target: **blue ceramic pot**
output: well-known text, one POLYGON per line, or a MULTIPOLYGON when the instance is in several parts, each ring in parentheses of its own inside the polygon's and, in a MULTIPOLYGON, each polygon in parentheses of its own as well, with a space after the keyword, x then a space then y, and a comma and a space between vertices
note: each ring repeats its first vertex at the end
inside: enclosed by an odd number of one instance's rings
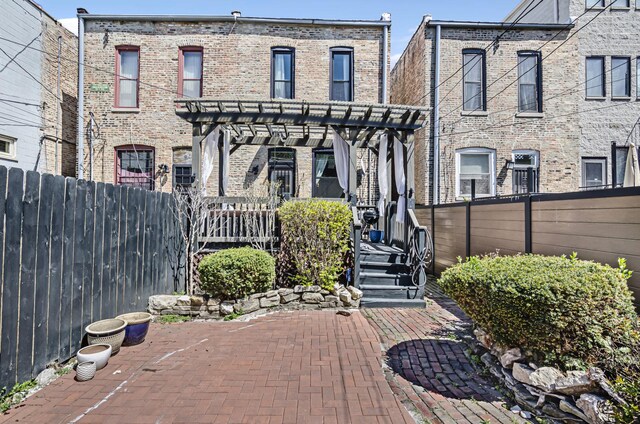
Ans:
POLYGON ((123 344, 125 346, 131 346, 139 344, 143 342, 147 334, 152 316, 148 313, 144 312, 134 312, 136 313, 131 313, 120 315, 117 318, 127 321, 127 325, 125 329, 125 338, 123 344))
POLYGON ((376 243, 380 243, 384 235, 384 231, 382 230, 376 230, 372 229, 369 233, 369 237, 371 242, 376 243))

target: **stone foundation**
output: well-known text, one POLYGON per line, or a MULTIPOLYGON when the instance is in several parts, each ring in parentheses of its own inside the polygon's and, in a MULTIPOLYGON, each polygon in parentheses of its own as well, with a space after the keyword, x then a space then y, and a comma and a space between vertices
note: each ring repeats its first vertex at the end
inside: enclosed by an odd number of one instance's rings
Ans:
POLYGON ((206 295, 158 295, 150 297, 148 309, 151 314, 158 315, 180 315, 208 319, 219 319, 231 314, 243 315, 262 310, 267 310, 275 308, 286 309, 319 309, 344 307, 351 308, 359 308, 362 292, 354 287, 347 287, 336 285, 331 291, 325 290, 318 286, 296 286, 292 288, 283 288, 262 293, 254 294, 246 298, 233 300, 223 300, 212 298, 206 295))

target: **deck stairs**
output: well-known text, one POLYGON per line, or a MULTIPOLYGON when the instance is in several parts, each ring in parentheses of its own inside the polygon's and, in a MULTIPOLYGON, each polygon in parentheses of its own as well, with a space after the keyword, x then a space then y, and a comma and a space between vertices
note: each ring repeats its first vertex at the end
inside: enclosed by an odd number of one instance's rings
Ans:
POLYGON ((362 307, 376 308, 387 307, 402 307, 425 308, 424 288, 420 288, 413 284, 410 268, 407 264, 408 260, 407 255, 403 250, 396 247, 362 241, 360 252, 361 267, 359 287, 363 292, 362 307))

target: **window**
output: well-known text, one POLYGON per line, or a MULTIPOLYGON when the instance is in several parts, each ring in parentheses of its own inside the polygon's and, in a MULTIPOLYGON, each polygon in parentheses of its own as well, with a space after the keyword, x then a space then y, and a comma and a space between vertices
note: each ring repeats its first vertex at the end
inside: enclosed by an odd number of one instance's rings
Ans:
POLYGON ((518 72, 519 76, 518 83, 518 103, 520 112, 542 112, 541 66, 541 60, 539 52, 518 52, 518 72))
POLYGON ((481 50, 463 50, 463 78, 464 82, 463 91, 463 110, 467 111, 486 110, 485 81, 485 52, 481 50))
POLYGON ((131 145, 116 148, 116 184, 144 188, 150 190, 154 190, 154 149, 150 147, 137 145, 131 145))
POLYGON ((176 148, 173 152, 173 187, 177 190, 182 190, 191 187, 194 181, 194 177, 192 167, 192 149, 185 147, 183 148, 176 148))
POLYGON ((605 0, 586 0, 586 6, 588 9, 593 8, 604 8, 605 6, 605 0))
POLYGON ((0 159, 15 159, 16 155, 16 143, 17 139, 4 135, 0 135, 0 159))
POLYGON ((295 68, 294 49, 288 48, 273 48, 272 51, 271 88, 271 98, 293 99, 295 97, 294 90, 295 68))
POLYGON ((625 175, 627 158, 629 150, 629 147, 616 147, 616 187, 622 187, 624 180, 625 175))
POLYGON ((178 93, 180 97, 198 98, 202 97, 203 79, 203 49, 199 47, 183 47, 180 49, 179 64, 179 74, 178 93))
POLYGON ((582 187, 588 189, 600 189, 605 188, 607 183, 606 176, 606 158, 582 158, 582 187))
MULTIPOLYGON (((637 58, 636 73, 636 95, 640 100, 640 57, 637 58)), ((640 0, 638 0, 638 6, 640 9, 640 0)))
POLYGON ((137 108, 139 105, 139 48, 131 46, 121 46, 117 48, 116 73, 116 93, 115 106, 125 108, 137 108))
POLYGON ((338 101, 353 101, 354 96, 353 91, 353 49, 347 48, 333 48, 331 51, 331 88, 330 99, 338 101))
POLYGON ((515 150, 512 152, 513 172, 513 194, 518 194, 532 192, 534 193, 539 192, 539 152, 532 150, 515 150), (529 178, 531 178, 531 187, 529 184, 529 178))
POLYGON ((295 196, 295 170, 296 166, 295 157, 295 150, 290 148, 271 148, 268 152, 269 178, 271 190, 276 190, 277 195, 281 198, 289 198, 295 196))
POLYGON ((343 197, 343 190, 339 183, 336 167, 334 153, 332 149, 317 149, 313 151, 313 171, 314 181, 312 189, 312 196, 319 198, 339 198, 343 197))
POLYGON ((482 148, 470 148, 456 151, 456 197, 471 197, 471 181, 475 179, 476 197, 495 196, 496 181, 495 168, 496 155, 494 150, 482 148))
POLYGON ((626 98, 631 96, 631 60, 627 57, 612 57, 611 61, 612 97, 626 98))
POLYGON ((612 0, 611 3, 611 8, 613 9, 620 8, 625 9, 630 8, 630 0, 612 0))
POLYGON ((586 60, 586 96, 589 98, 598 98, 605 97, 606 94, 605 89, 605 64, 604 57, 588 57, 586 60))

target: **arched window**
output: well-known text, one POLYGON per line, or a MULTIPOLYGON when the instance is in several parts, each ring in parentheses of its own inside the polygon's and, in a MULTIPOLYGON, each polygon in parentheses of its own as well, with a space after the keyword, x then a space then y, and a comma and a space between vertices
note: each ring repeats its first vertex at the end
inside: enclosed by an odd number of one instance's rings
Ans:
POLYGON ((127 145, 115 147, 115 180, 116 184, 144 188, 148 190, 154 190, 155 186, 155 175, 154 171, 155 155, 155 151, 153 147, 141 145, 127 145))

